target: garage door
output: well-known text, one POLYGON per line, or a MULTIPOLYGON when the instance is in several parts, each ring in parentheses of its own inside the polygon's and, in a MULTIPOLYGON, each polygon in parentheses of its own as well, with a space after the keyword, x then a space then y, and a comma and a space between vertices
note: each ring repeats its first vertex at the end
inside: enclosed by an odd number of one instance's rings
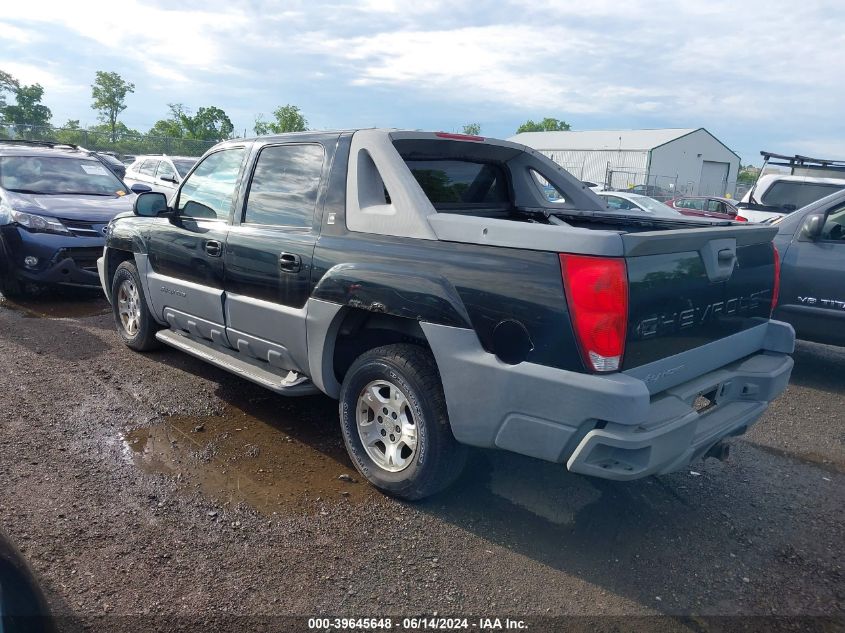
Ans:
POLYGON ((703 161, 700 180, 699 181, 698 195, 708 195, 723 196, 726 190, 730 164, 726 162, 703 161))

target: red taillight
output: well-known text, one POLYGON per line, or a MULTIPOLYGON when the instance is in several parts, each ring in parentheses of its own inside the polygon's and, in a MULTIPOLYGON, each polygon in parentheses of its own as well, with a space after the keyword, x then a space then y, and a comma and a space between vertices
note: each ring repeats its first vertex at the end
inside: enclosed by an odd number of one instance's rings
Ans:
POLYGON ((747 218, 744 217, 739 215, 736 215, 734 218, 735 221, 746 222, 748 222, 747 218))
POLYGON ((584 361, 588 368, 598 372, 616 371, 620 368, 624 351, 627 326, 628 304, 628 290, 626 266, 624 259, 563 254, 559 254, 562 276, 574 330, 584 361))
POLYGON ((774 276, 771 306, 771 313, 773 313, 777 305, 779 298, 780 276, 780 272, 781 266, 778 249, 773 244, 774 266, 774 276))
POLYGON ((484 141, 485 137, 480 136, 463 134, 443 132, 436 132, 435 136, 442 138, 455 140, 472 141, 484 141))

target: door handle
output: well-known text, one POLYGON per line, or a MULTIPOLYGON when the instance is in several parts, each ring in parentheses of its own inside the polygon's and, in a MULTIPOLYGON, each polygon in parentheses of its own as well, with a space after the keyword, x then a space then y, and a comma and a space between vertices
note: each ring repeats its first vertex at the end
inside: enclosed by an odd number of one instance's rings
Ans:
POLYGON ((207 240, 204 245, 205 250, 206 254, 212 257, 220 257, 222 254, 222 243, 217 240, 207 240))
POLYGON ((279 265, 281 270, 287 272, 299 272, 301 268, 301 257, 297 254, 282 252, 279 256, 279 265))

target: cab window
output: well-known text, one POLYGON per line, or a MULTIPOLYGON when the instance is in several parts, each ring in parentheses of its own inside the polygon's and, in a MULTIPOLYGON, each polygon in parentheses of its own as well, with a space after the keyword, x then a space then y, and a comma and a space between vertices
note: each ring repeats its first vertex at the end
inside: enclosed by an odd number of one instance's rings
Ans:
POLYGON ((835 208, 828 213, 821 234, 820 239, 824 241, 829 241, 845 243, 845 205, 835 208))
POLYGON ((311 227, 313 223, 324 158, 323 148, 318 144, 293 144, 266 147, 260 151, 250 185, 243 216, 243 223, 292 227, 311 227))
POLYGON ((208 156, 201 162, 184 183, 179 193, 177 208, 179 216, 198 219, 228 220, 237 187, 239 174, 245 151, 241 146, 216 152, 208 156))

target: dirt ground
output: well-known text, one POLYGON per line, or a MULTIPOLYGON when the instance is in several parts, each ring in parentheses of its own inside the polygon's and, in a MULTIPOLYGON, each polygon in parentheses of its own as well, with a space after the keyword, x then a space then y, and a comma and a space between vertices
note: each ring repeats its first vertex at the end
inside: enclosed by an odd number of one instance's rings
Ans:
POLYGON ((622 484, 571 475, 560 466, 499 452, 475 452, 464 476, 452 490, 422 503, 408 504, 384 497, 360 481, 342 449, 335 402, 321 396, 287 400, 172 349, 140 355, 125 348, 115 335, 108 305, 96 294, 0 303, 0 527, 25 556, 47 592, 53 610, 67 630, 118 630, 117 622, 147 622, 147 630, 170 630, 197 621, 210 631, 235 616, 336 616, 376 617, 429 614, 490 616, 626 616, 668 615, 697 632, 709 616, 779 616, 794 629, 842 630, 845 607, 845 350, 800 342, 791 386, 747 436, 734 440, 729 461, 709 460, 681 473, 622 484))

